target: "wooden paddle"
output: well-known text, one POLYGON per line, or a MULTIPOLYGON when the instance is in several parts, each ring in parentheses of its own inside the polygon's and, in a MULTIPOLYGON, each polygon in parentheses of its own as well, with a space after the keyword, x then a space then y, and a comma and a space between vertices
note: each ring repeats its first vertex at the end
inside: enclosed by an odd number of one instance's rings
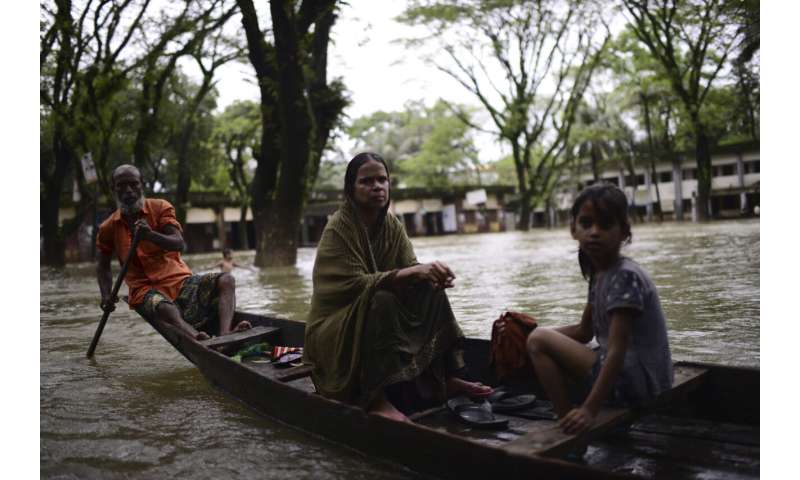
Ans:
MULTIPOLYGON (((121 286, 123 280, 127 272, 129 264, 132 258, 139 240, 141 230, 137 228, 135 231, 129 251, 126 259, 113 286, 109 299, 114 299, 116 296, 121 286)), ((111 311, 110 309, 104 311, 103 315, 97 328, 90 346, 87 352, 87 358, 91 358, 93 355, 111 311)))

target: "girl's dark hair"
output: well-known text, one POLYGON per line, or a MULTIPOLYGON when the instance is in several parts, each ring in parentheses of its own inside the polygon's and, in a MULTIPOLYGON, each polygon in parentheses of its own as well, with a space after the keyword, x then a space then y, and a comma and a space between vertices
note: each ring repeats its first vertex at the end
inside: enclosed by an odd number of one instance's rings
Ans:
MULTIPOLYGON (((574 228, 581 207, 588 201, 592 202, 602 219, 611 225, 618 224, 622 232, 625 244, 630 243, 632 239, 631 225, 628 215, 628 200, 624 192, 614 184, 604 182, 594 184, 583 189, 578 195, 574 201, 570 211, 571 217, 571 227, 574 228)), ((578 259, 582 274, 585 279, 590 280, 594 274, 591 262, 587 254, 579 249, 578 259)))
POLYGON ((389 207, 391 195, 391 185, 390 174, 388 166, 382 156, 376 153, 370 152, 361 152, 354 156, 350 161, 347 166, 344 183, 344 192, 345 200, 354 203, 354 197, 355 183, 357 179, 357 175, 360 168, 369 161, 375 161, 381 163, 385 169, 389 180, 389 190, 386 204, 379 218, 379 224, 382 224, 389 207))

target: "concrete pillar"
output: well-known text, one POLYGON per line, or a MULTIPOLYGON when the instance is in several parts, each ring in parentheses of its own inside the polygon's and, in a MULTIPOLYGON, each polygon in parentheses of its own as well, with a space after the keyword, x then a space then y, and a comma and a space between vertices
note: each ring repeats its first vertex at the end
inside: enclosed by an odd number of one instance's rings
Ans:
POLYGON ((425 211, 421 210, 414 213, 414 221, 415 231, 417 235, 425 235, 426 231, 424 223, 424 217, 425 211))
POLYGON ((308 225, 305 214, 301 219, 300 229, 301 233, 301 245, 308 245, 309 241, 308 225))
POLYGON ((226 247, 226 233, 224 215, 224 206, 215 208, 215 214, 217 226, 218 234, 218 240, 219 246, 216 248, 223 249, 226 247))
POLYGON ((651 172, 645 169, 644 173, 645 181, 645 186, 646 198, 645 202, 646 212, 646 217, 648 222, 652 222, 653 218, 653 211, 652 192, 651 194, 652 186, 652 181, 651 172))
POLYGON ((740 211, 743 213, 748 210, 746 194, 744 190, 745 185, 744 182, 744 165, 742 153, 738 151, 737 156, 737 173, 739 184, 739 186, 742 190, 740 194, 740 211))

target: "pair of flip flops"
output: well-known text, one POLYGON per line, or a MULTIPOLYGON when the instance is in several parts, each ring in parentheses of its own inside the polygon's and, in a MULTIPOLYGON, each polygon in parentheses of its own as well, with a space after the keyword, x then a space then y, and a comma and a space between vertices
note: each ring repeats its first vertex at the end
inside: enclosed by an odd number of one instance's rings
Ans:
POLYGON ((272 357, 272 364, 278 368, 286 368, 292 366, 298 366, 302 364, 302 353, 303 355, 302 347, 289 347, 277 346, 273 348, 272 357))
POLYGON ((474 400, 465 396, 458 396, 447 400, 446 404, 448 409, 454 414, 464 423, 476 428, 487 429, 505 429, 508 425, 508 419, 499 419, 494 415, 491 405, 488 400, 474 400))
POLYGON ((447 401, 447 408, 463 422, 475 428, 492 429, 504 429, 508 427, 508 419, 500 419, 495 416, 494 412, 503 413, 512 412, 532 407, 536 400, 535 394, 518 394, 511 390, 500 386, 484 399, 474 399, 464 396, 453 397, 447 401))
POLYGON ((525 409, 533 406, 537 397, 533 394, 519 393, 510 388, 501 386, 497 388, 486 398, 491 405, 493 411, 501 413, 508 412, 513 412, 525 409))

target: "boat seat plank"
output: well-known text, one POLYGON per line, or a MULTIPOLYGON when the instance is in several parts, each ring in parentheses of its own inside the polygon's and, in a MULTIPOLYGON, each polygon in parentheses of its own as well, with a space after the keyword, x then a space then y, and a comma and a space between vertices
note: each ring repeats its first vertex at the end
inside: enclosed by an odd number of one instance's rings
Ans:
POLYGON ((577 435, 572 435, 563 433, 556 422, 541 422, 536 424, 523 436, 511 442, 504 447, 508 451, 545 456, 552 456, 559 455, 578 447, 584 446, 594 439, 621 425, 632 423, 644 413, 668 404, 672 401, 683 397, 700 386, 707 376, 707 369, 691 366, 680 366, 675 368, 673 388, 664 392, 642 409, 604 408, 600 410, 592 426, 586 431, 577 435))
POLYGON ((634 432, 652 433, 677 437, 687 438, 758 447, 760 443, 759 434, 759 426, 711 421, 703 419, 660 415, 648 415, 638 420, 629 429, 634 432))
POLYGON ((316 393, 316 388, 313 382, 309 376, 303 376, 305 377, 296 378, 291 381, 291 387, 299 389, 305 391, 309 393, 316 393))
POLYGON ((206 347, 221 351, 229 352, 265 340, 279 332, 281 328, 273 327, 257 326, 244 331, 234 332, 199 342, 206 347))
POLYGON ((302 378, 309 377, 313 371, 313 367, 310 365, 299 365, 301 366, 292 367, 287 369, 281 370, 281 372, 274 377, 279 381, 284 382, 288 382, 302 378))

